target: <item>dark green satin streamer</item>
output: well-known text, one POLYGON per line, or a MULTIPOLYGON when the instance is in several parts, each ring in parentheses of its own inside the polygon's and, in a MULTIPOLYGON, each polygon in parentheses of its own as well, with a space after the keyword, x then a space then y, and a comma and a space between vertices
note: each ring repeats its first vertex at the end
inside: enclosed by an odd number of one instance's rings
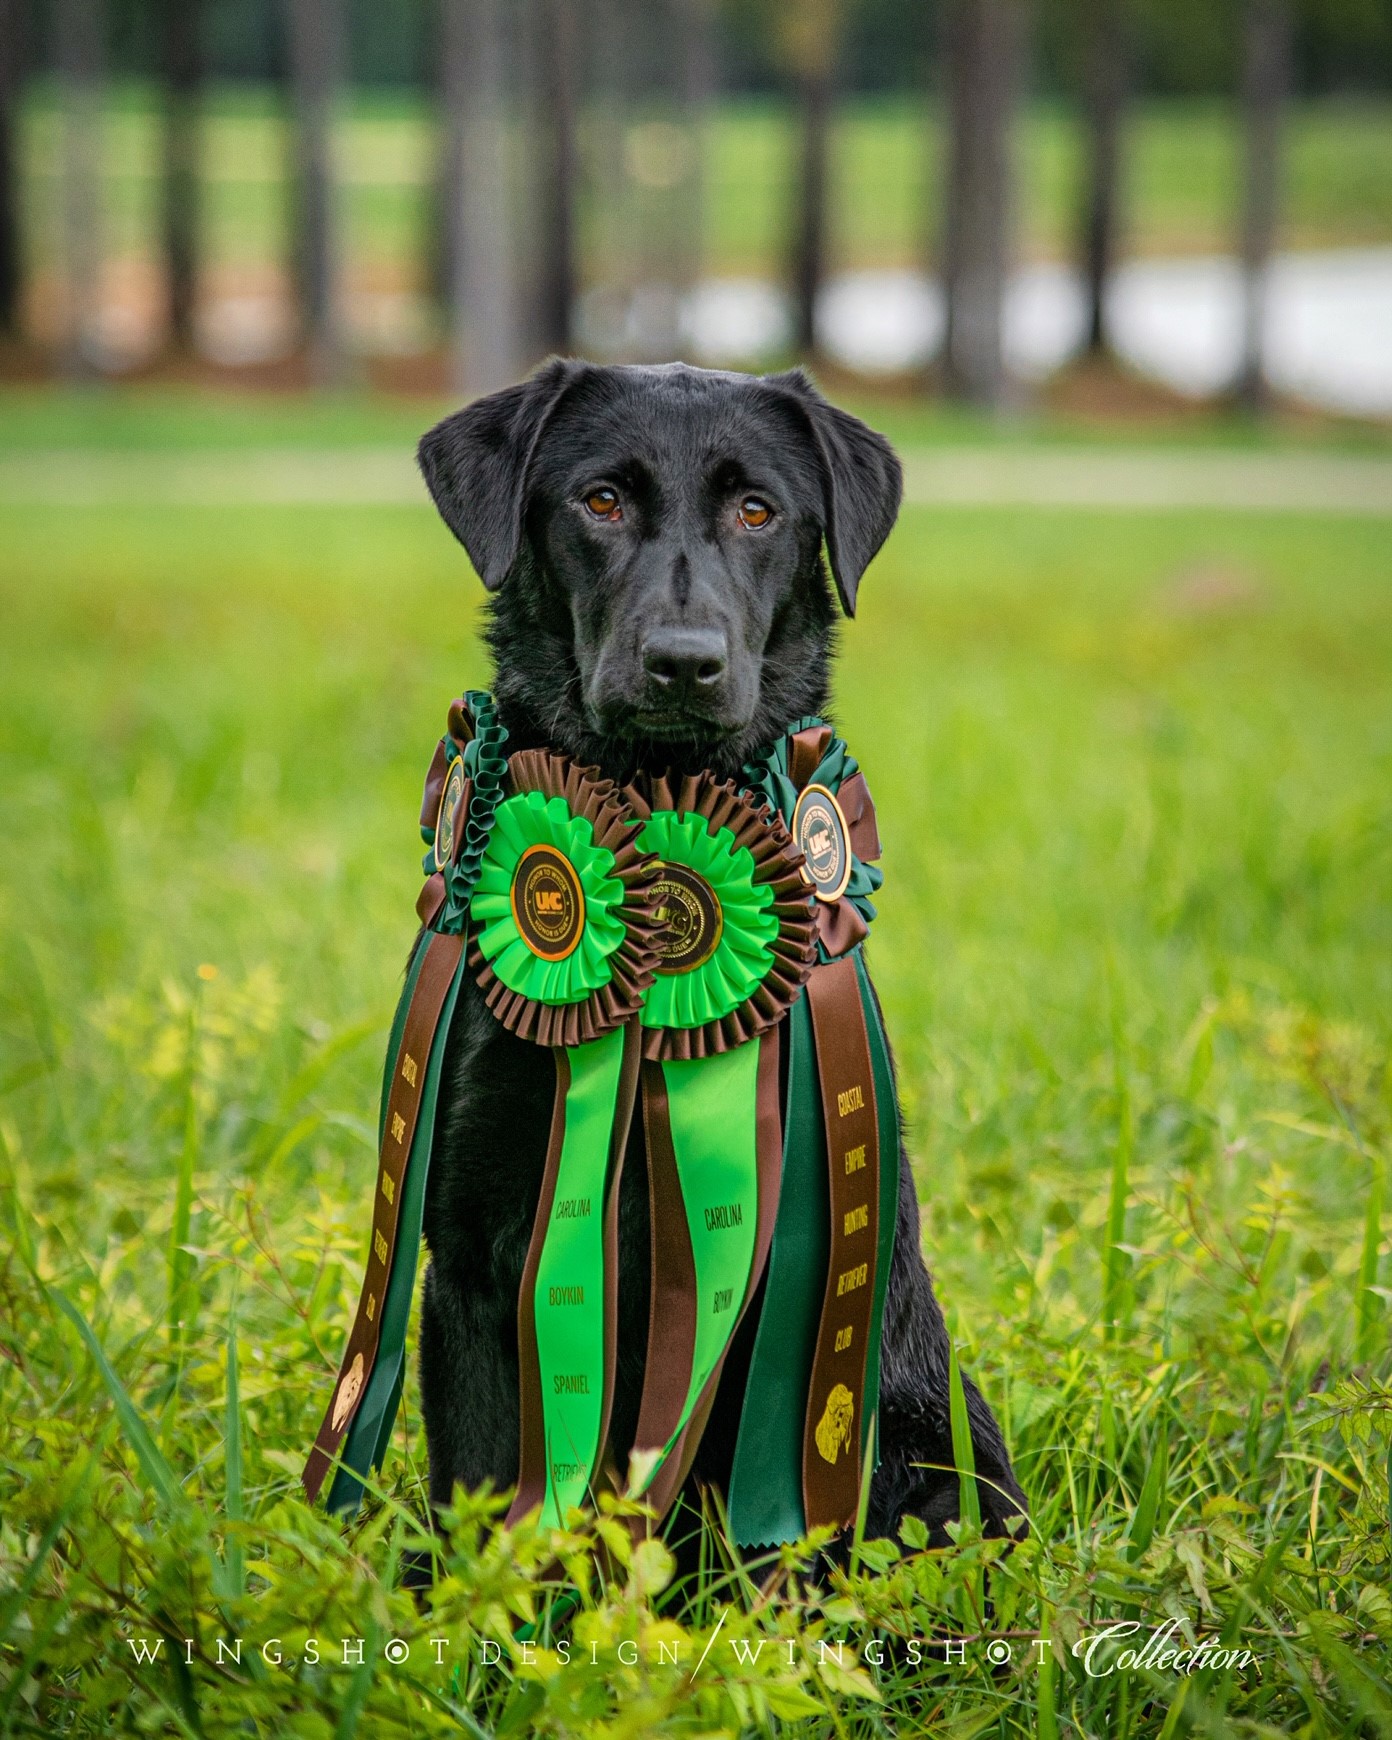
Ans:
MULTIPOLYGON (((427 1064, 420 1109, 401 1189, 402 1198, 390 1273, 384 1296, 378 1352, 367 1388, 345 1440, 327 1500, 329 1512, 352 1514, 360 1504, 366 1470, 382 1466, 404 1384, 405 1346, 419 1252, 426 1184, 432 1151, 439 1086, 447 1037, 466 966, 463 957, 445 1000, 427 1064)), ((380 1123, 385 1119, 387 1093, 397 1062, 405 1021, 429 938, 428 933, 420 939, 395 1016, 388 1050, 380 1123)))
MULTIPOLYGON (((730 1529, 739 1546, 763 1547, 798 1539, 807 1529, 802 1489, 802 1456, 807 1397, 824 1294, 829 1253, 829 1198, 824 1127, 809 1006, 804 992, 787 1017, 789 1048, 783 1165, 778 1214, 736 1446, 728 1500, 730 1529)), ((861 1430, 862 1456, 878 1409, 880 1340, 896 1218, 900 1156, 896 1105, 887 1046, 860 949, 854 951, 872 1064, 880 1145, 877 1262, 861 1430)))

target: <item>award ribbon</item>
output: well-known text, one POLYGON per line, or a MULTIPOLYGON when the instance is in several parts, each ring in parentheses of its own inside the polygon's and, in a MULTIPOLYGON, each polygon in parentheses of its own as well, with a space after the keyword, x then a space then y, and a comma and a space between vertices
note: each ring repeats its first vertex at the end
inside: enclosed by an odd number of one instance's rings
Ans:
POLYGON ((728 783, 703 775, 642 781, 628 796, 643 824, 638 843, 660 859, 656 888, 662 920, 657 977, 644 998, 642 1099, 649 1182, 651 1285, 648 1341, 629 1485, 661 1518, 674 1500, 695 1455, 730 1343, 763 1275, 776 1215, 781 1139, 778 1026, 810 970, 816 936, 798 854, 783 824, 728 783))
POLYGON ((422 835, 430 844, 418 912, 423 924, 394 1016, 384 1071, 379 1118, 379 1160, 371 1242, 359 1302, 334 1389, 301 1479, 309 1501, 315 1500, 336 1457, 340 1460, 326 1501, 331 1512, 354 1511, 362 1498, 362 1477, 369 1467, 381 1467, 404 1382, 405 1342, 418 1258, 443 1054, 464 972, 464 922, 505 767, 501 752, 506 735, 485 692, 469 691, 449 707, 447 727, 427 773, 421 820, 422 835))
POLYGON ((409 1307, 419 1245, 424 1176, 433 1137, 434 1115, 443 1046, 461 977, 463 937, 432 933, 417 950, 397 1014, 385 1088, 371 1247, 355 1319, 332 1394, 302 1478, 307 1497, 313 1502, 346 1436, 353 1434, 328 1500, 332 1511, 355 1506, 362 1490, 358 1476, 381 1459, 376 1453, 384 1417, 388 1435, 400 1390, 405 1324, 397 1320, 409 1307), (385 1330, 389 1357, 376 1364, 385 1330))
POLYGON ((807 1401, 802 1462, 803 1497, 808 1518, 844 1525, 855 1518, 859 1490, 861 1437, 868 1428, 865 1373, 878 1261, 879 1136, 869 1046, 855 961, 845 957, 812 973, 807 992, 817 1056, 827 1163, 830 1245, 826 1282, 807 1401))
POLYGON ((730 1526, 738 1544, 758 1547, 796 1539, 813 1526, 849 1524, 856 1512, 861 1472, 878 1403, 879 1346, 897 1206, 899 1143, 891 1067, 860 947, 875 911, 869 900, 883 877, 865 858, 878 855, 879 843, 868 789, 845 745, 821 719, 796 723, 764 761, 746 770, 751 789, 775 803, 798 841, 817 903, 819 960, 788 1020, 789 1056, 783 1162, 778 1215, 735 1451, 728 1500, 730 1526))
POLYGON ((545 751, 515 753, 508 763, 509 795, 499 804, 482 855, 470 914, 475 927, 469 955, 492 1013, 512 1032, 553 1049, 557 1083, 543 1184, 519 1293, 520 1452, 518 1488, 508 1516, 514 1522, 539 1506, 542 1524, 563 1527, 569 1509, 587 1500, 606 1446, 617 1353, 617 1203, 624 1153, 635 1102, 641 1043, 637 1014, 655 967, 654 861, 637 843, 637 823, 612 783, 545 751))
POLYGON ((617 1354, 617 1195, 632 1116, 641 1102, 649 1180, 651 1291, 645 1370, 627 1489, 664 1517, 691 1469, 735 1331, 749 1309, 759 1314, 729 1493, 731 1528, 741 1545, 771 1543, 854 1518, 878 1397, 880 1334, 898 1198, 899 1139, 888 1050, 860 948, 872 916, 879 846, 868 789, 845 745, 821 719, 798 720, 739 788, 707 774, 644 780, 626 790, 546 750, 504 755, 506 736, 486 695, 473 690, 454 704, 427 779, 421 820, 427 851, 419 938, 393 1024, 384 1079, 372 1243, 357 1316, 303 1481, 313 1499, 337 1457, 330 1509, 355 1507, 367 1466, 380 1466, 397 1408, 446 1039, 465 970, 474 972, 492 1014, 513 1033, 553 1051, 556 1087, 542 1186, 518 1298, 520 1469, 509 1521, 536 1511, 545 1526, 562 1526, 602 1480, 618 1482, 608 1438, 617 1354))
POLYGON ((513 1522, 539 1506, 543 1525, 564 1526, 568 1509, 585 1502, 607 1437, 616 1357, 618 1187, 637 1083, 640 1041, 635 1021, 601 1038, 556 1054, 557 1088, 543 1185, 519 1296, 520 1440, 518 1489, 508 1516, 513 1522))

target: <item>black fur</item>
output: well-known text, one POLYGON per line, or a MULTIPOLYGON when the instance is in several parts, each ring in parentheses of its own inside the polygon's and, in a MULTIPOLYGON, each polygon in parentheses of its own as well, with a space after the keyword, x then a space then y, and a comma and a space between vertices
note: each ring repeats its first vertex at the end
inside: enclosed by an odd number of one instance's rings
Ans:
MULTIPOLYGON (((602 368, 556 360, 522 384, 475 403, 431 430, 420 443, 420 464, 438 507, 492 593, 488 637, 496 668, 493 691, 513 749, 548 745, 623 780, 639 769, 708 767, 725 776, 770 744, 791 718, 826 710, 836 607, 820 553, 825 542, 844 611, 852 613, 860 577, 894 524, 900 497, 900 466, 883 438, 825 402, 802 373, 756 378, 684 368, 602 368), (618 514, 598 519, 586 503, 601 487, 613 492, 618 514), (751 496, 773 511, 763 526, 737 517, 751 496)), ((424 1287, 420 1357, 432 1503, 446 1505, 456 1483, 512 1485, 518 1458, 517 1295, 541 1183, 555 1078, 549 1055, 502 1029, 468 980, 449 1041, 440 1128, 424 1212, 431 1260, 424 1287)), ((869 1529, 892 1534, 907 1511, 923 1516, 937 1542, 958 1507, 948 1409, 948 1337, 920 1252, 919 1205, 904 1167, 885 1316, 880 1407, 882 1462, 872 1484, 869 1529)), ((611 1436, 622 1468, 636 1427, 648 1311, 648 1217, 641 1121, 634 1120, 620 1193, 619 1364, 611 1436)), ((983 1516, 992 1532, 1026 1511, 996 1420, 970 1379, 965 1381, 983 1516)), ((757 1313, 751 1312, 732 1351, 692 1478, 721 1485, 728 1474, 757 1313)))

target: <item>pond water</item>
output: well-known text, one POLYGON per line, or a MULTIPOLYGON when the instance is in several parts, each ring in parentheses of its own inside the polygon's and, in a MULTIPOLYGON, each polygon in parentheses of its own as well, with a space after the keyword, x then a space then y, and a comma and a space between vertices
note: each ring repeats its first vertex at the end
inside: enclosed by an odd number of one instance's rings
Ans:
MULTIPOLYGON (((1392 414, 1392 247, 1277 255, 1266 286, 1267 372, 1276 389, 1332 410, 1374 416, 1392 414)), ((1115 347, 1124 362, 1184 393, 1200 396, 1222 391, 1233 379, 1239 356, 1243 292, 1237 262, 1229 257, 1135 260, 1118 269, 1107 308, 1115 347)), ((817 310, 821 344, 830 358, 865 375, 901 373, 932 361, 943 341, 944 305, 938 283, 914 273, 882 271, 845 274, 827 283, 817 310)), ((787 299, 775 286, 754 280, 706 280, 687 297, 680 311, 680 337, 700 361, 731 366, 756 365, 785 346, 790 332, 787 299)), ((1080 280, 1064 266, 1038 265, 1019 270, 1008 287, 1004 345, 1010 370, 1024 380, 1043 380, 1075 354, 1083 338, 1084 308, 1080 280)))

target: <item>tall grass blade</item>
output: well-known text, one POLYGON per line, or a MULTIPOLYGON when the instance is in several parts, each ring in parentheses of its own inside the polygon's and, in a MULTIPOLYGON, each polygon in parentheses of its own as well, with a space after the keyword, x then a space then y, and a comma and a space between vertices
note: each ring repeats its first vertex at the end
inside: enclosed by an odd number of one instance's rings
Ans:
POLYGON ((969 1416, 954 1339, 950 1344, 949 1377, 950 1419, 953 1459, 959 1474, 959 1512, 961 1520, 978 1531, 981 1523, 979 1494, 975 1474, 974 1449, 971 1436, 969 1416))
POLYGON ((1381 1229, 1384 1171, 1381 1157, 1373 1154, 1365 1218, 1364 1233, 1358 1279, 1357 1308, 1357 1358, 1362 1364, 1375 1361, 1379 1349, 1382 1308, 1382 1300, 1374 1290, 1377 1286, 1381 1229))
POLYGON ((225 1472, 225 1513, 232 1528, 225 1548, 225 1569, 228 1594, 234 1598, 245 1593, 244 1552, 235 1528, 244 1520, 242 1446, 239 1395, 239 1373, 236 1326, 236 1304, 235 1293, 229 1315, 226 1350, 226 1392, 224 1438, 225 1472))
POLYGON ((1133 1563, 1143 1557, 1154 1537, 1160 1497, 1168 1477, 1168 1435, 1162 1423, 1157 1429, 1157 1440, 1130 1526, 1127 1556, 1133 1563))
POLYGON ((1038 1740, 1058 1740, 1058 1729, 1056 1703, 1056 1671, 1051 1640, 1045 1627, 1041 1625, 1041 1636, 1046 1640, 1046 1648, 1040 1652, 1040 1660, 1037 1672, 1037 1688, 1035 1730, 1038 1740))
POLYGON ((849 1559, 850 1572, 853 1576, 859 1568, 860 1550, 864 1540, 870 1497, 871 1483, 875 1465, 876 1441, 878 1426, 877 1416, 871 1416, 862 1468, 862 1472, 858 1504, 849 1559))
POLYGON ((369 1619, 365 1628, 367 1634, 362 1662, 355 1668, 339 1716, 335 1732, 335 1740, 354 1740, 372 1685, 382 1636, 381 1627, 375 1620, 369 1619))
POLYGON ((155 1442, 134 1403, 112 1367, 93 1331, 80 1309, 56 1288, 46 1288, 51 1299, 74 1325, 97 1366, 114 1405, 124 1433, 149 1486, 170 1510, 182 1512, 187 1509, 187 1499, 176 1476, 155 1442))
POLYGON ((1185 1679, 1180 1682, 1170 1704, 1163 1724, 1156 1740, 1171 1740, 1178 1728, 1181 1721, 1186 1700, 1192 1681, 1185 1679))
POLYGON ((1114 1092, 1116 1103, 1117 1129, 1111 1171, 1108 1211, 1105 1232, 1102 1311, 1104 1340, 1111 1341, 1125 1333, 1127 1279, 1131 1262, 1123 1248, 1132 1146, 1132 1110, 1121 998, 1113 961, 1108 957, 1108 977, 1110 992, 1114 1092))
POLYGON ((168 1325, 170 1349, 176 1367, 182 1363, 182 1352, 193 1325, 190 1319, 192 1289, 189 1284, 195 1261, 185 1248, 189 1239, 192 1201, 192 1184, 199 1150, 199 1128, 196 1097, 198 1041, 198 995, 196 991, 188 1017, 187 1054, 184 1089, 184 1131, 177 1172, 175 1204, 168 1253, 168 1325))

